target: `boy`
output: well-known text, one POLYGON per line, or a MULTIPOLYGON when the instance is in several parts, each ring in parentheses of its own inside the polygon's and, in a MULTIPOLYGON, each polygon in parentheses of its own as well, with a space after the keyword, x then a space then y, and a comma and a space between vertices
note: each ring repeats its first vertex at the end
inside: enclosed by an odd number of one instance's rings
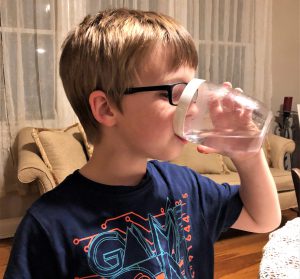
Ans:
MULTIPOLYGON (((84 167, 70 175, 58 187, 42 196, 28 211, 17 232, 5 278, 206 278, 213 278, 213 245, 222 231, 230 227, 256 232, 267 232, 277 227, 280 221, 280 210, 275 185, 262 152, 233 157, 241 178, 241 186, 219 185, 187 168, 157 161, 147 161, 149 157, 168 162, 178 156, 186 142, 174 134, 172 123, 178 95, 193 77, 198 63, 196 50, 191 35, 171 18, 157 13, 119 9, 100 12, 94 17, 89 16, 65 39, 60 64, 60 73, 66 93, 87 134, 88 138, 94 145, 93 156, 84 167)), ((199 145, 198 152, 214 151, 199 145)))

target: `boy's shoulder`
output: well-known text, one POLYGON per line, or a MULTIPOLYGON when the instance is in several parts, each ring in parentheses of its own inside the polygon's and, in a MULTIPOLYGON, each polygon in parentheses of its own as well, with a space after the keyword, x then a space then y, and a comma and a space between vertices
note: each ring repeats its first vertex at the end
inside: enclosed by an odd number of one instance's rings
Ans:
POLYGON ((170 162, 164 161, 162 161, 152 160, 148 162, 148 170, 152 168, 152 174, 155 175, 155 173, 165 178, 170 181, 174 182, 183 181, 187 182, 193 180, 191 181, 201 180, 205 178, 200 174, 198 173, 186 166, 181 166, 170 162))
POLYGON ((42 210, 45 210, 48 206, 53 205, 58 205, 61 203, 65 203, 66 199, 71 199, 72 197, 72 192, 73 194, 76 190, 76 179, 78 175, 78 171, 75 171, 75 172, 66 177, 60 184, 51 190, 41 195, 31 206, 29 210, 29 211, 34 212, 38 212, 42 210))

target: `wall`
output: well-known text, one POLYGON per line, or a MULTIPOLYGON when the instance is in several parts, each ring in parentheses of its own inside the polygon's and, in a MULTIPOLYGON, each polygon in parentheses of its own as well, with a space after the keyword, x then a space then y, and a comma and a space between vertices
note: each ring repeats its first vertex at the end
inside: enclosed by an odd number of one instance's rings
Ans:
MULTIPOLYGON (((272 51, 273 73, 273 88, 272 109, 275 114, 278 111, 283 102, 284 96, 293 96, 293 103, 292 110, 297 111, 297 104, 300 104, 300 0, 273 0, 273 22, 272 43, 273 47, 272 51)), ((300 129, 298 123, 298 117, 294 117, 295 128, 293 132, 293 138, 296 143, 296 148, 291 158, 291 167, 296 167, 300 168, 300 129)))
POLYGON ((272 59, 273 65, 273 88, 272 109, 274 113, 278 111, 283 101, 284 96, 293 96, 293 105, 292 109, 296 111, 296 103, 300 104, 300 0, 273 0, 273 39, 272 59))

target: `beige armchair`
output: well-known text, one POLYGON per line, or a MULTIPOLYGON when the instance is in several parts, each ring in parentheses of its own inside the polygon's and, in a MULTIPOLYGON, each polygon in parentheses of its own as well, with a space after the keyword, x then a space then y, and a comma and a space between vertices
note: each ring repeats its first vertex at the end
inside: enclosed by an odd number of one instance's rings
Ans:
MULTIPOLYGON (((39 187, 40 194, 47 192, 57 186, 64 178, 75 170, 80 168, 85 164, 92 153, 92 147, 88 144, 82 128, 78 123, 62 130, 25 128, 19 132, 18 139, 18 178, 25 186, 30 183, 36 183, 39 187)), ((292 153, 295 148, 295 143, 291 140, 274 135, 268 135, 268 145, 264 145, 264 149, 269 162, 270 168, 276 183, 281 206, 282 209, 293 208, 298 206, 292 176, 290 171, 284 170, 283 160, 285 153, 292 153)), ((196 153, 193 144, 188 144, 185 148, 180 157, 173 161, 175 163, 188 166, 220 183, 225 182, 236 184, 240 183, 235 167, 229 158, 216 154, 211 154, 207 155, 196 153)))
POLYGON ((40 193, 42 194, 56 187, 64 178, 75 170, 80 168, 87 162, 91 148, 87 143, 86 138, 81 126, 78 123, 62 130, 50 129, 40 129, 29 127, 23 128, 18 135, 18 172, 17 174, 19 181, 25 184, 37 183, 40 193))

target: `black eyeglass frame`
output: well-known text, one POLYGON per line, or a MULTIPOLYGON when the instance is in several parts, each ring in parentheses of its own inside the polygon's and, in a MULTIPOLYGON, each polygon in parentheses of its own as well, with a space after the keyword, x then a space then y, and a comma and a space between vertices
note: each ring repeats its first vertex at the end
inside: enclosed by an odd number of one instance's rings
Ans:
POLYGON ((178 83, 162 85, 153 86, 139 87, 135 87, 127 88, 124 93, 124 95, 128 95, 138 93, 145 93, 151 91, 160 91, 162 90, 167 91, 168 95, 168 98, 170 105, 177 106, 177 104, 175 104, 174 105, 172 96, 173 90, 173 89, 175 86, 181 84, 186 85, 189 83, 182 82, 178 82, 178 83))

